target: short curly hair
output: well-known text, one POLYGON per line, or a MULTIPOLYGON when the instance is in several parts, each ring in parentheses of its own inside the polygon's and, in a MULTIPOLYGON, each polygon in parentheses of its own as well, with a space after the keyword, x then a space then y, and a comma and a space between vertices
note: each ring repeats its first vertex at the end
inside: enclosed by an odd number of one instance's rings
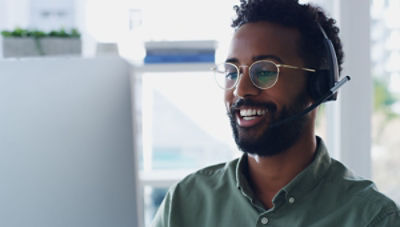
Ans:
POLYGON ((342 70, 342 66, 344 53, 343 53, 341 41, 338 35, 339 30, 334 19, 328 18, 325 12, 319 7, 309 4, 301 4, 296 0, 240 0, 240 5, 235 5, 234 8, 238 17, 232 21, 232 27, 236 29, 247 23, 252 23, 262 21, 267 21, 273 23, 279 24, 286 27, 295 28, 300 32, 300 43, 298 52, 308 67, 312 67, 318 69, 322 69, 326 68, 326 58, 327 54, 324 47, 324 37, 320 29, 318 23, 322 26, 328 37, 332 42, 334 46, 340 71, 342 70))

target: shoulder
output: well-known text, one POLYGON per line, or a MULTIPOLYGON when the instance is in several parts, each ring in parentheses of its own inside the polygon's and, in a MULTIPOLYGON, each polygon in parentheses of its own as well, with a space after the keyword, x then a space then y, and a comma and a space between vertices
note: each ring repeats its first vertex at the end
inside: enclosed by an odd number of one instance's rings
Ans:
POLYGON ((364 217, 369 226, 387 226, 382 224, 383 223, 391 218, 398 224, 400 224, 400 210, 397 204, 391 199, 382 193, 378 191, 374 183, 371 181, 355 175, 348 168, 338 161, 332 159, 332 165, 326 176, 326 184, 330 187, 336 188, 337 198, 343 198, 349 206, 350 212, 356 212, 362 217, 364 217))
POLYGON ((195 222, 200 226, 208 226, 199 224, 207 220, 199 219, 199 216, 207 216, 210 211, 215 207, 214 205, 218 203, 223 195, 230 191, 228 187, 234 185, 236 164, 238 160, 234 160, 230 162, 218 164, 201 169, 187 176, 169 189, 162 203, 159 208, 153 221, 153 226, 187 226, 191 223, 195 222))
POLYGON ((215 190, 216 188, 225 186, 227 184, 232 184, 235 180, 235 173, 238 161, 238 158, 229 162, 214 165, 203 168, 187 176, 180 181, 174 186, 175 190, 190 188, 193 189, 197 189, 199 186, 203 190, 208 188, 212 188, 215 190))
POLYGON ((238 161, 238 159, 225 163, 222 163, 206 167, 196 171, 188 175, 178 182, 171 187, 170 188, 167 194, 167 200, 169 200, 173 203, 181 203, 186 204, 190 203, 204 199, 211 198, 215 198, 219 197, 236 186, 236 176, 235 172, 238 161))

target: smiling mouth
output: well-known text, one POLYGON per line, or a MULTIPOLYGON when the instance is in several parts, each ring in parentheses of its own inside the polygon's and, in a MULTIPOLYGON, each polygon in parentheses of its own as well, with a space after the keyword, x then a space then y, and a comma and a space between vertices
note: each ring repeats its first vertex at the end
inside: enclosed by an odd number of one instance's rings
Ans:
POLYGON ((267 108, 245 107, 241 107, 236 113, 236 121, 238 125, 239 126, 245 128, 253 127, 260 123, 265 117, 269 111, 267 108))

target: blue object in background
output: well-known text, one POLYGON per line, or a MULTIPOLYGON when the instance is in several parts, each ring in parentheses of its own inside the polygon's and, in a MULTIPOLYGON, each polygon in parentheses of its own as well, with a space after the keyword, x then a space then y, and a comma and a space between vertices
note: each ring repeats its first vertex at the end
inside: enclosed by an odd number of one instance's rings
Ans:
POLYGON ((170 54, 156 55, 147 55, 144 60, 145 65, 146 64, 163 63, 190 63, 194 62, 211 63, 215 62, 215 53, 213 52, 209 52, 211 53, 206 53, 190 55, 177 55, 170 54))

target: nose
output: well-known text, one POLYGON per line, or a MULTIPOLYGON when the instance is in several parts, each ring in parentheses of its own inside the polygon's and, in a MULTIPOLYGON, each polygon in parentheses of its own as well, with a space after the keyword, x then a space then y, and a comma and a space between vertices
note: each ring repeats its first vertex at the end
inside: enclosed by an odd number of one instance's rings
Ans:
POLYGON ((257 95, 259 94, 261 90, 254 86, 254 85, 252 82, 250 77, 248 68, 242 68, 242 71, 238 79, 239 80, 236 85, 234 89, 233 94, 238 97, 244 98, 245 97, 257 95))

